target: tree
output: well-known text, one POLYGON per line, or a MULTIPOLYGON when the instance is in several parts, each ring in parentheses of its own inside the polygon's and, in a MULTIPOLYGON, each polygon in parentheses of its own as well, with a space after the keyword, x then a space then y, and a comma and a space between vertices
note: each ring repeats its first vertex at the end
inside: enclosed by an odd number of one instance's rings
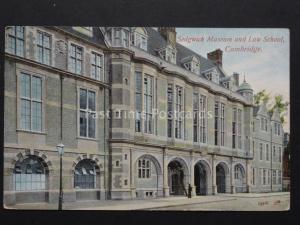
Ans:
POLYGON ((266 92, 266 91, 264 88, 263 90, 258 92, 258 93, 254 95, 254 101, 255 105, 259 105, 264 102, 265 103, 267 103, 270 99, 270 94, 266 92))
POLYGON ((289 103, 286 100, 284 103, 283 98, 283 96, 281 95, 276 95, 274 98, 274 103, 270 110, 268 111, 273 112, 276 107, 278 110, 279 116, 280 114, 281 123, 283 124, 285 121, 285 115, 284 115, 287 111, 289 103))

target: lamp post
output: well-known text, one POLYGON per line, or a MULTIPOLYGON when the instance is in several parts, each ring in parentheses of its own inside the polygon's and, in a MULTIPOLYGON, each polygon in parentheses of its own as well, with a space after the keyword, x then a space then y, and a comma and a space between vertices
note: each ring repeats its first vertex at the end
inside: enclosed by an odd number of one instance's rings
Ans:
POLYGON ((60 182, 59 197, 58 210, 62 210, 63 193, 62 190, 62 158, 64 151, 64 146, 61 142, 61 144, 58 144, 56 147, 60 157, 60 182))

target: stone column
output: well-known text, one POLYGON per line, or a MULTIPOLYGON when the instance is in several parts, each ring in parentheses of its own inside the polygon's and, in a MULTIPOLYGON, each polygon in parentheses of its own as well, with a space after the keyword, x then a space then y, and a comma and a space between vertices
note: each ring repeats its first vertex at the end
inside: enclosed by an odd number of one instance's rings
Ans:
POLYGON ((194 153, 192 150, 190 153, 190 184, 192 188, 192 192, 191 194, 192 196, 196 196, 196 194, 195 187, 196 189, 194 182, 194 153))
POLYGON ((250 193, 251 181, 251 164, 248 158, 246 161, 246 187, 247 193, 250 193))
POLYGON ((134 155, 132 149, 130 149, 130 186, 131 194, 131 198, 134 199, 136 198, 135 185, 135 172, 134 159, 134 155))
POLYGON ((235 179, 234 164, 234 157, 231 157, 231 164, 230 173, 231 193, 234 194, 235 192, 235 179))
POLYGON ((169 195, 168 177, 168 166, 166 154, 167 154, 167 148, 164 148, 163 151, 163 187, 164 197, 168 197, 169 195))
POLYGON ((216 156, 214 155, 212 155, 212 193, 213 195, 217 194, 216 178, 216 156))

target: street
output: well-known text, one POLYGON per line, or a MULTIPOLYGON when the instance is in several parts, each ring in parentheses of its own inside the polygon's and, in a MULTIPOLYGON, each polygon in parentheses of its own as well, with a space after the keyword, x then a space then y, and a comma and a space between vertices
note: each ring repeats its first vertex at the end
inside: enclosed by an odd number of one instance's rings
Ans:
MULTIPOLYGON (((63 204, 63 209, 66 210, 187 210, 196 211, 200 210, 207 211, 277 211, 288 210, 290 205, 290 194, 287 192, 279 192, 277 193, 258 193, 260 194, 252 193, 228 194, 221 194, 205 196, 196 196, 192 198, 188 198, 184 196, 180 196, 164 198, 141 200, 110 200, 92 201, 68 202, 63 204)), ((12 206, 4 206, 8 209, 28 209, 51 210, 57 210, 58 204, 40 203, 28 203, 24 204, 19 204, 12 206)))

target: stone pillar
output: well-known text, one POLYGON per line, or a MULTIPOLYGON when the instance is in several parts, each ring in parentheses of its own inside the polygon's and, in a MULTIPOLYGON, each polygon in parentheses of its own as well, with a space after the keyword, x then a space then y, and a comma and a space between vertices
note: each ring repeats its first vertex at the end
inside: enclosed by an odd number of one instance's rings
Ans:
POLYGON ((234 164, 234 157, 231 157, 231 164, 230 173, 231 193, 234 194, 235 194, 236 190, 235 192, 235 179, 234 164))
POLYGON ((130 149, 130 186, 131 194, 131 198, 134 199, 136 198, 135 185, 135 172, 134 159, 134 155, 132 149, 130 149))
POLYGON ((168 177, 168 166, 166 154, 167 154, 167 148, 164 148, 163 151, 163 189, 164 197, 168 197, 169 195, 168 177))
POLYGON ((216 156, 214 155, 212 155, 212 193, 213 195, 217 194, 216 178, 216 156))
POLYGON ((252 192, 250 191, 251 183, 251 164, 249 160, 247 158, 246 163, 246 187, 247 193, 248 193, 252 192))
POLYGON ((192 192, 191 194, 192 196, 196 196, 196 192, 195 190, 196 188, 194 182, 194 153, 192 150, 190 153, 190 184, 192 188, 192 192))

